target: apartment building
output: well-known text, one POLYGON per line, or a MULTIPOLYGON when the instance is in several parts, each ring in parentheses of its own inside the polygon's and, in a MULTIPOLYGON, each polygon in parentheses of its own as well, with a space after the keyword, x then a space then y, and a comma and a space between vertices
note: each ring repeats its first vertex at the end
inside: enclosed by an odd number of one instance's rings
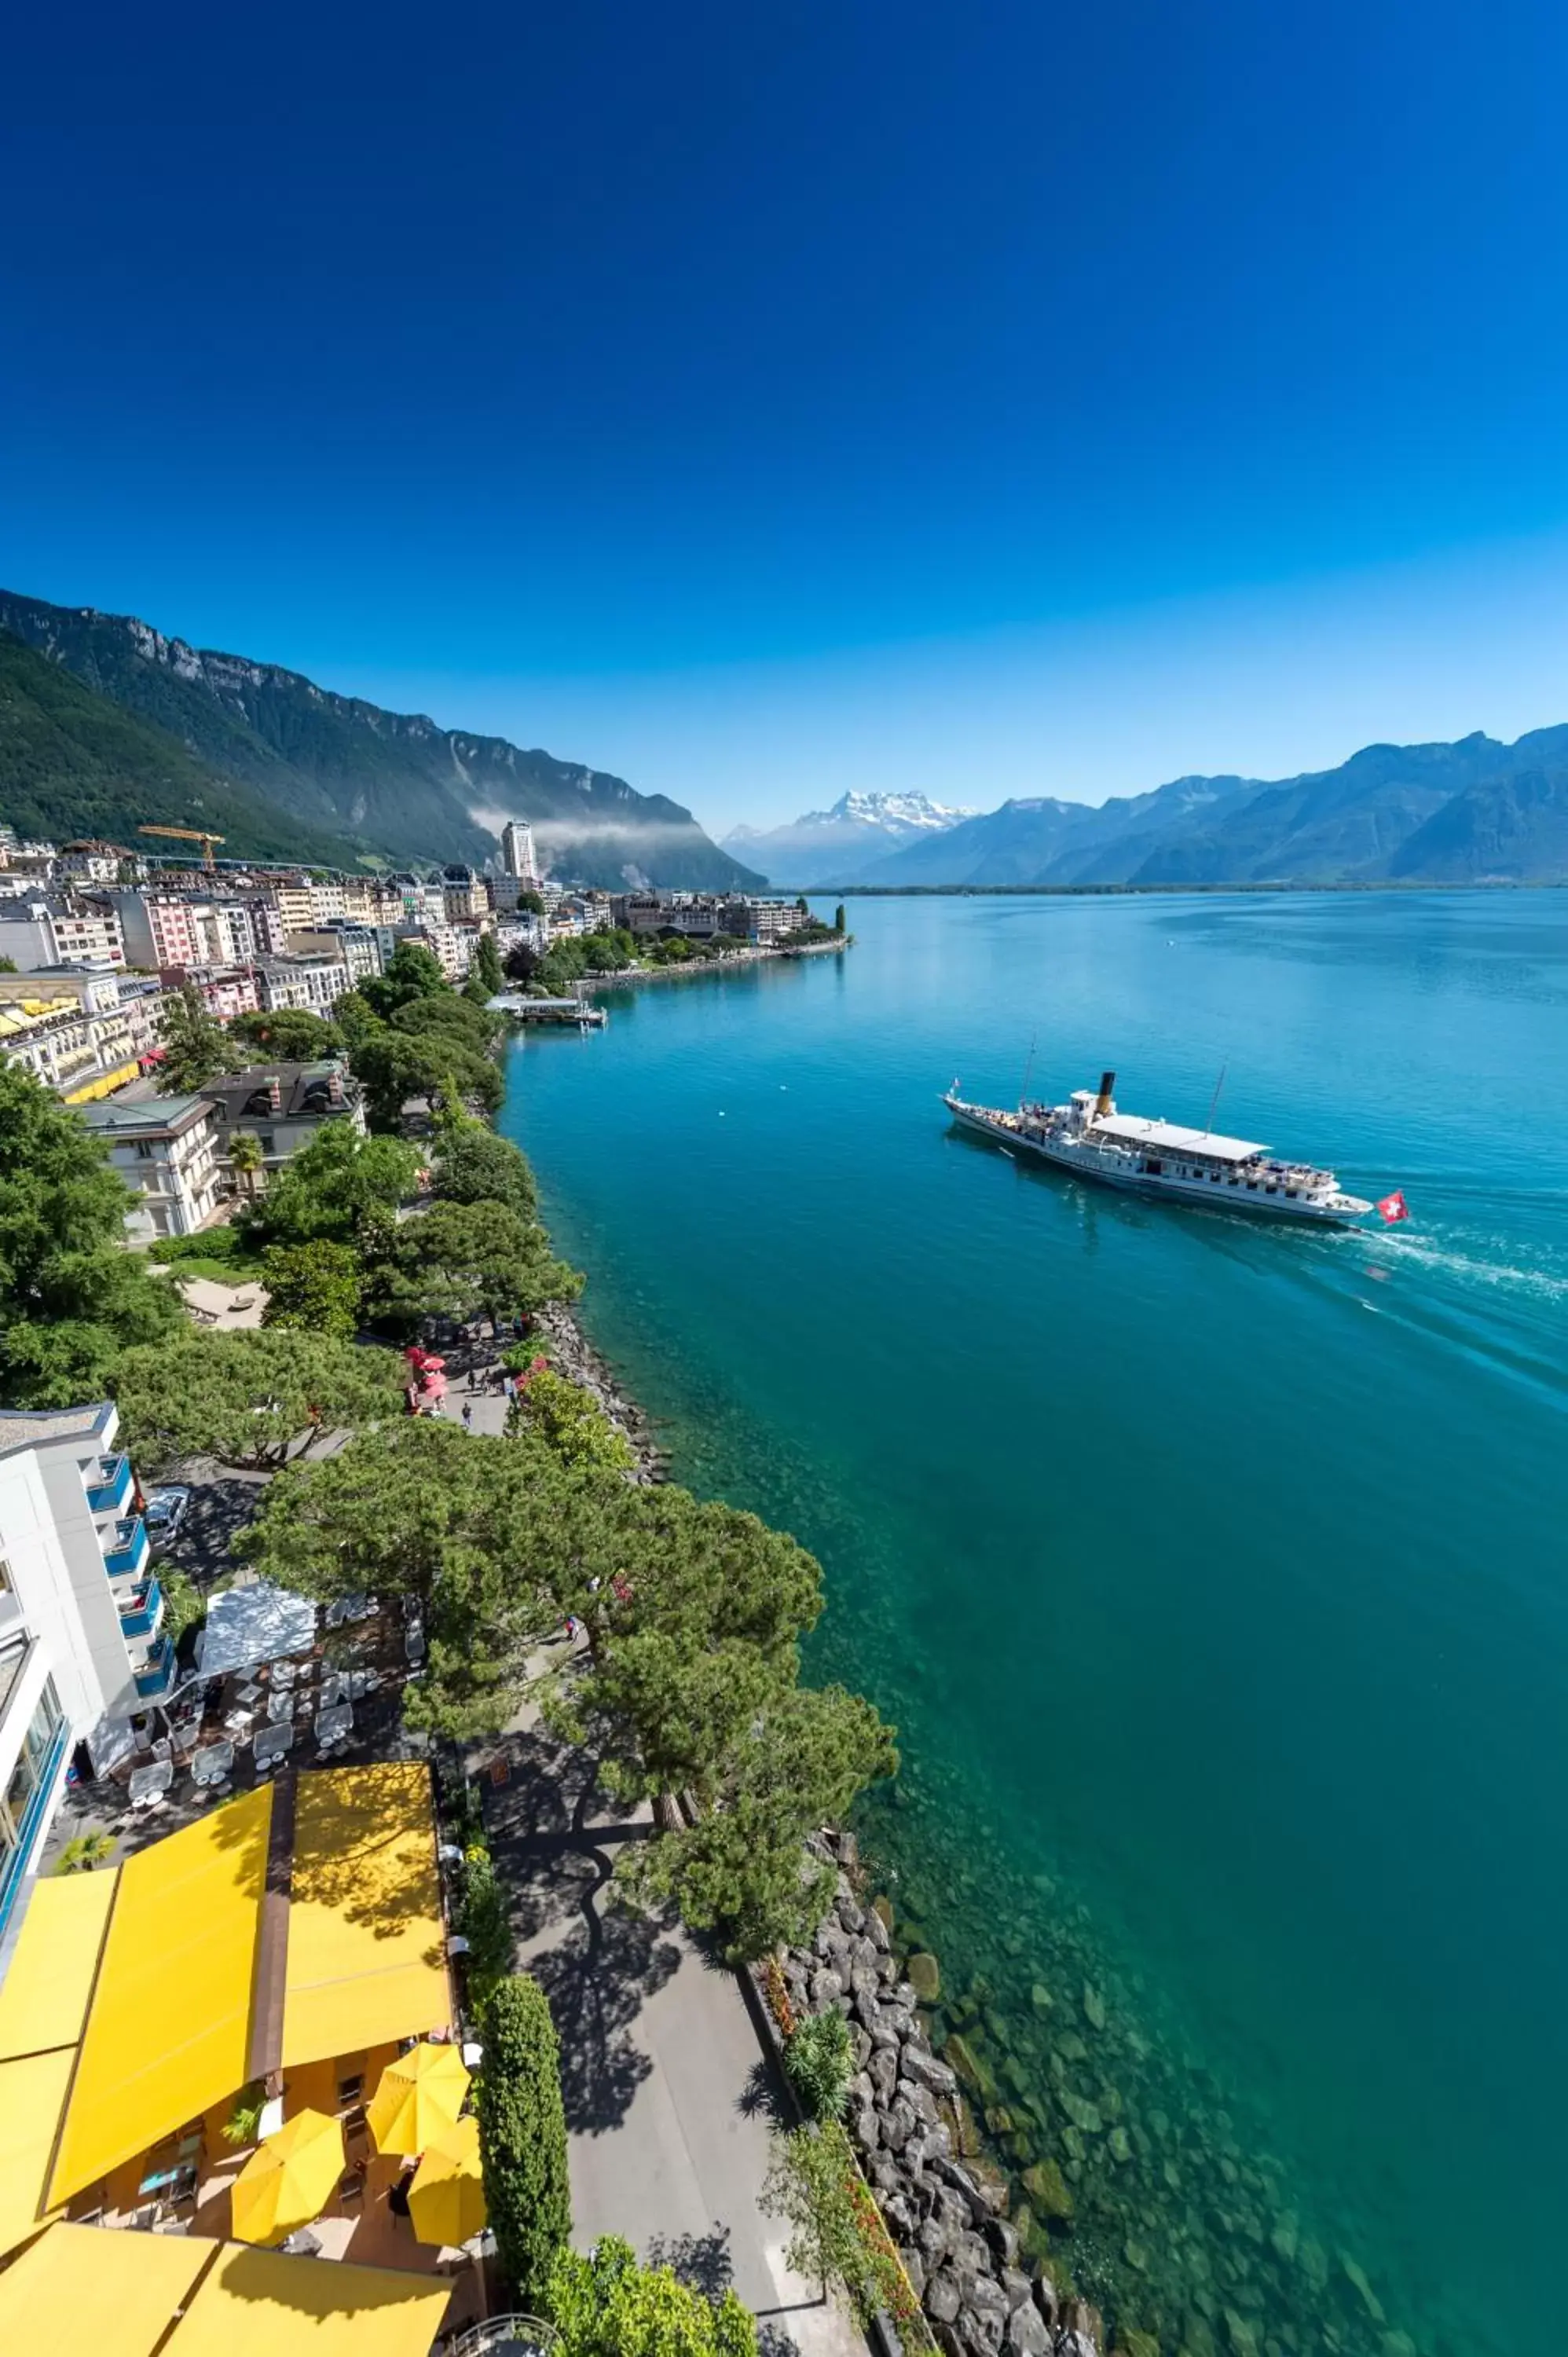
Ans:
POLYGON ((128 1457, 116 1448, 119 1411, 108 1402, 59 1411, 0 1410, 0 1935, 48 1829, 74 1746, 85 1740, 91 1757, 111 1748, 113 1729, 126 1737, 131 1716, 167 1693, 175 1672, 174 1648, 164 1631, 164 1600, 150 1557, 135 1476, 128 1457))
POLYGON ((285 955, 263 959, 255 968, 262 1006, 269 1012, 281 1008, 301 1008, 326 1017, 349 986, 349 972, 340 951, 325 955, 285 955))
POLYGON ((287 936, 287 952, 294 956, 338 957, 347 969, 350 986, 382 973, 383 964, 379 931, 376 927, 340 917, 317 928, 287 936))
POLYGON ((193 1233, 209 1220, 221 1200, 217 1127, 209 1103, 200 1095, 175 1095, 138 1103, 114 1100, 81 1106, 81 1118, 108 1146, 111 1164, 132 1189, 136 1200, 126 1218, 127 1235, 136 1243, 193 1233))
POLYGON ((26 973, 68 964, 125 964, 126 955, 121 926, 113 909, 98 902, 78 901, 74 897, 29 893, 0 900, 0 952, 10 959, 18 971, 26 973))
POLYGON ((311 885, 308 878, 302 877, 286 880, 274 879, 268 887, 268 897, 278 911, 284 932, 310 929, 316 920, 311 885))
POLYGON ((258 1011, 261 1006, 256 973, 250 963, 220 967, 199 967, 189 969, 177 979, 198 991, 208 1011, 220 1021, 227 1022, 241 1015, 258 1011))
POLYGON ((23 1066, 71 1103, 85 1103, 108 1094, 135 1078, 155 1039, 163 995, 156 985, 139 985, 116 969, 60 968, 51 974, 0 975, 0 1060, 23 1066))
POLYGON ((465 929, 438 919, 414 923, 404 922, 394 929, 396 941, 407 941, 429 949, 436 957, 446 978, 458 983, 467 977, 479 931, 477 925, 465 929))
POLYGON ((346 1121, 362 1134, 365 1125, 360 1089, 340 1060, 328 1059, 308 1063, 278 1063, 221 1077, 207 1084, 201 1093, 212 1114, 219 1171, 226 1191, 233 1191, 237 1184, 231 1158, 232 1138, 243 1131, 259 1138, 266 1177, 271 1178, 329 1121, 346 1121))
POLYGON ((539 870, 532 829, 521 822, 510 821, 503 828, 500 838, 502 866, 508 877, 527 886, 536 885, 539 879, 539 870))
POLYGON ((145 871, 145 862, 140 856, 122 846, 101 841, 90 840, 65 844, 58 854, 57 872, 74 882, 99 885, 114 885, 125 870, 145 871))
POLYGON ((194 917, 195 904, 185 898, 165 891, 115 890, 103 896, 114 911, 122 931, 126 959, 137 966, 160 972, 206 963, 194 917))

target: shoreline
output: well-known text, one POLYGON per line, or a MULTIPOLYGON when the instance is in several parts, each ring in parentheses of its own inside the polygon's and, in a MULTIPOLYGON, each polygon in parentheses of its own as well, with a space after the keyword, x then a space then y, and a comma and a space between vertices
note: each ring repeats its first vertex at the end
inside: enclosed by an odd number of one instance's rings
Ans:
POLYGON ((821 954, 841 954, 854 943, 852 933, 828 941, 805 943, 792 949, 758 945, 731 952, 714 959, 698 958, 674 964, 626 968, 616 974, 583 979, 581 986, 585 996, 664 980, 677 980, 721 974, 748 965, 788 961, 821 954))

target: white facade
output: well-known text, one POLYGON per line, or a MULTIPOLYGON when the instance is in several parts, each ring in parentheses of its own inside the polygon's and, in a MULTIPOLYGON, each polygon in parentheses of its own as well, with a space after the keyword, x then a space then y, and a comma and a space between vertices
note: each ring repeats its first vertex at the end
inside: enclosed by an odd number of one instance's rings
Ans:
POLYGON ((263 961, 257 970, 262 1004, 266 1012, 283 1008, 302 1008, 326 1017, 349 986, 349 974, 340 952, 327 956, 288 956, 263 961))
POLYGON ((81 1118, 108 1146, 111 1164, 137 1198, 126 1219, 127 1235, 135 1243, 193 1233, 211 1217, 220 1200, 218 1141, 211 1106, 200 1096, 174 1096, 139 1104, 111 1101, 81 1108, 81 1118))
POLYGON ((0 903, 0 952, 10 957, 21 973, 65 964, 124 964, 125 950, 118 917, 107 908, 27 895, 0 903))
POLYGON ((521 822, 510 821, 503 828, 500 838, 502 863, 507 875, 529 885, 537 884, 539 874, 532 829, 521 822))
POLYGON ((340 918, 330 923, 286 937, 289 955, 339 958, 347 971, 349 986, 383 972, 378 928, 340 918))
POLYGON ((118 1410, 106 1404, 66 1411, 0 1411, 0 1932, 48 1829, 73 1746, 106 1721, 123 1721, 169 1691, 175 1655, 163 1629, 164 1609, 129 1460, 115 1449, 118 1410))

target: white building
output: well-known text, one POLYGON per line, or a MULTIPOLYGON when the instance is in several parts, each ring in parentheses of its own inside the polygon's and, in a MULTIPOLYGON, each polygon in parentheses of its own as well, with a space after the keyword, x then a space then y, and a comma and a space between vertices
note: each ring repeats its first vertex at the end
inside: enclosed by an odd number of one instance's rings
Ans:
POLYGON ((46 1836, 75 1744, 86 1740, 97 1758, 116 1728, 128 1740, 131 1716, 167 1693, 174 1677, 175 1651, 163 1629, 164 1603, 137 1505, 137 1485, 128 1457, 115 1449, 119 1413, 112 1403, 59 1411, 0 1410, 0 1936, 46 1836))
POLYGON ((58 859, 59 873, 75 881, 99 885, 112 885, 117 882, 123 868, 145 871, 145 861, 139 856, 108 842, 89 840, 68 843, 61 847, 58 859))
POLYGON ((506 875, 532 887, 539 881, 539 872, 532 827, 516 820, 506 823, 500 836, 502 864, 506 875))
POLYGON ((138 1076, 141 1060, 153 1044, 162 995, 156 985, 142 984, 115 968, 61 967, 48 974, 0 975, 0 1059, 24 1067, 70 1103, 84 1103, 110 1092, 138 1076))
POLYGON ((350 986, 384 970, 378 927, 340 918, 313 929, 287 936, 287 952, 294 956, 338 957, 346 968, 350 986))
POLYGON ((26 973, 64 964, 124 964, 125 950, 119 920, 111 909, 97 903, 80 902, 71 898, 29 894, 0 901, 0 953, 9 957, 18 971, 26 973))
POLYGON ((127 1234, 135 1243, 193 1233, 209 1221, 220 1201, 218 1134, 211 1105, 200 1095, 174 1095, 138 1103, 112 1100, 79 1107, 81 1118, 108 1146, 111 1164, 137 1198, 126 1219, 127 1234))
POLYGON ((262 960, 256 969, 263 1008, 269 1012, 281 1008, 301 1008, 326 1017, 349 986, 349 973, 339 950, 327 955, 287 955, 262 960))

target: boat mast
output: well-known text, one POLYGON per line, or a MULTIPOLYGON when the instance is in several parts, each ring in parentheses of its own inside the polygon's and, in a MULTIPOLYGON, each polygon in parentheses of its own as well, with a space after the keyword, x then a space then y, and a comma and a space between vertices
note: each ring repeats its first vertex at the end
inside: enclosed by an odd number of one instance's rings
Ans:
POLYGON ((1222 1064, 1214 1090, 1206 1124, 1205 1135, 1211 1134, 1213 1118, 1218 1103, 1228 1069, 1228 1060, 1222 1064))
POLYGON ((1029 1086, 1036 1053, 1037 1032, 1032 1033, 1030 1047, 1026 1064, 1019 1103, 1021 1112, 1027 1102, 1029 1086))

